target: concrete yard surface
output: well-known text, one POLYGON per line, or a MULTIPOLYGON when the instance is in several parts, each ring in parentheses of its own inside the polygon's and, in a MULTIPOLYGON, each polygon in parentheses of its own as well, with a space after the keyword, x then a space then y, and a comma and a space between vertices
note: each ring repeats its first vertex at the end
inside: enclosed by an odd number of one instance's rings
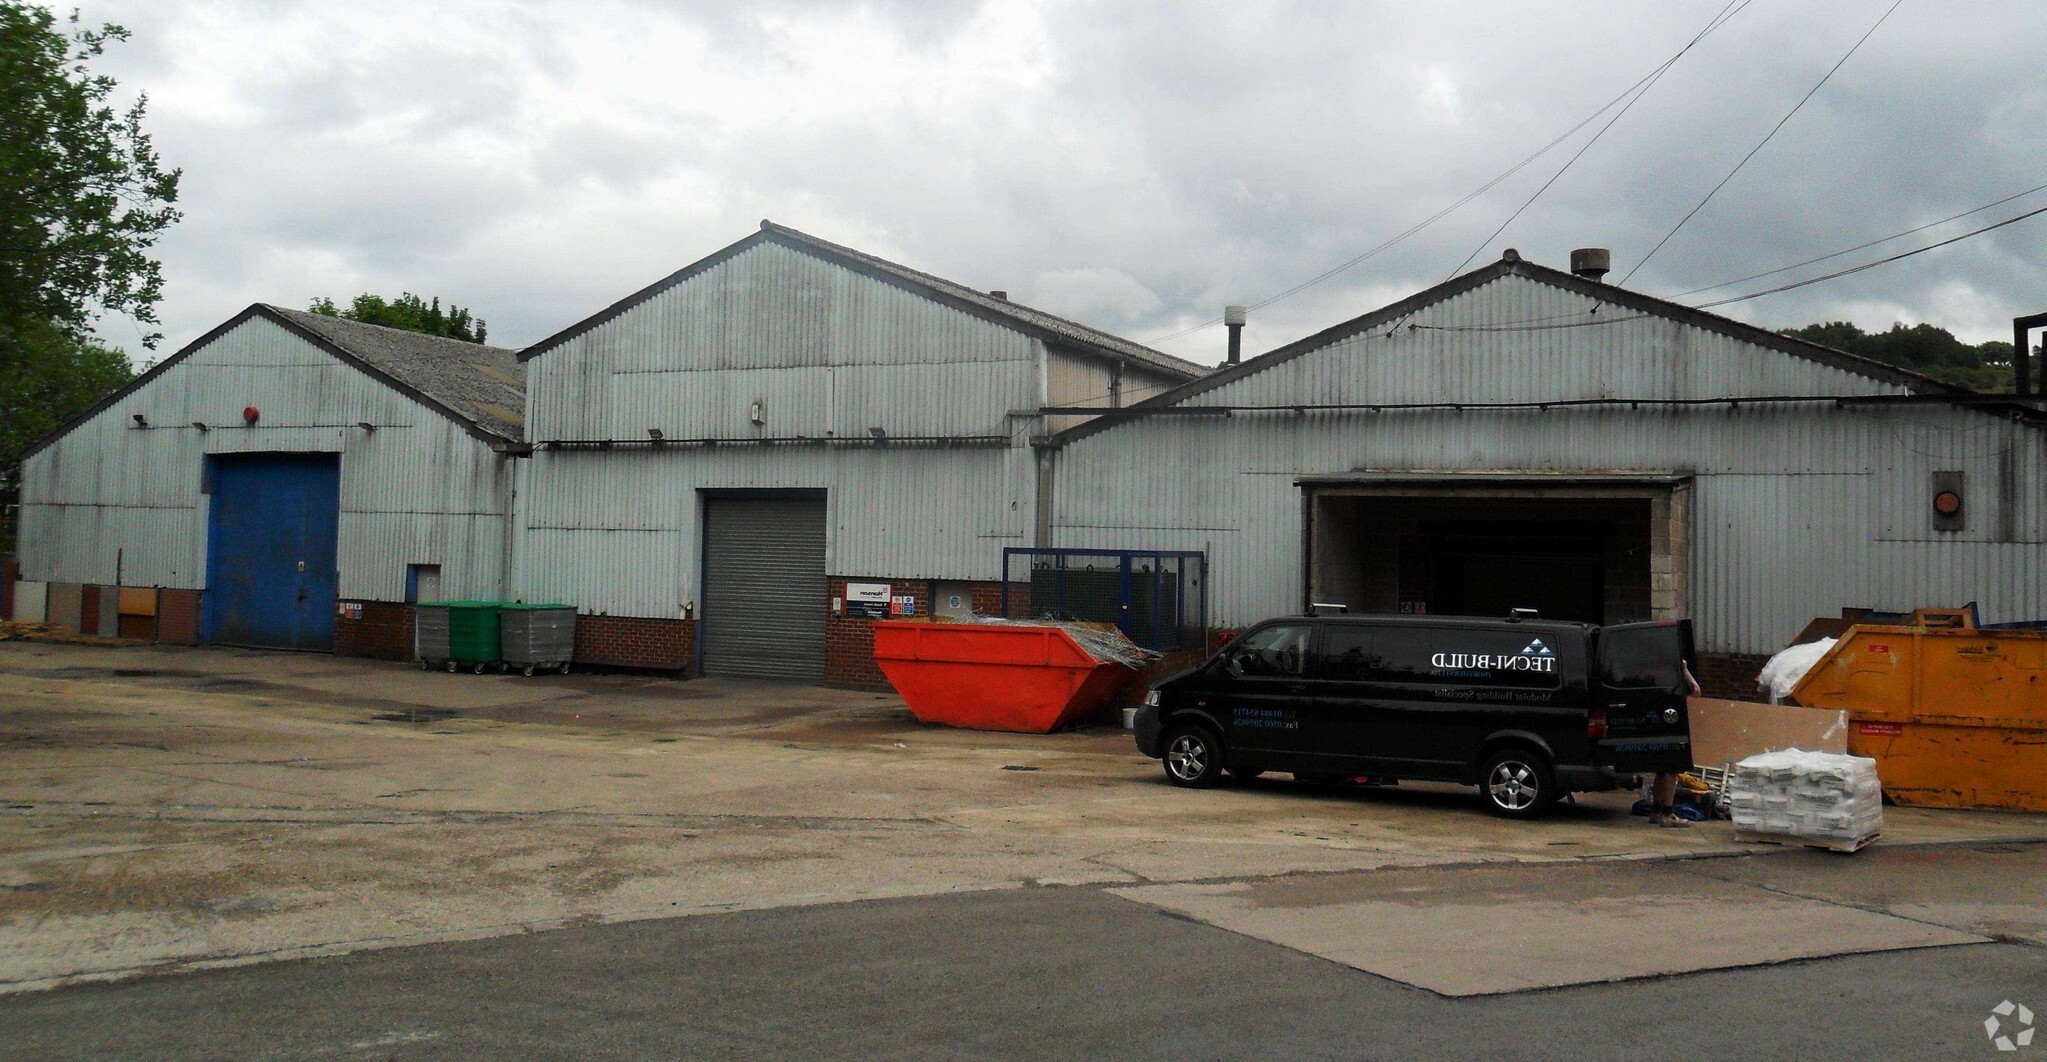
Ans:
POLYGON ((1791 896, 1700 875, 1687 863, 1611 862, 1532 866, 1441 867, 1276 878, 1225 884, 1194 883, 1111 889, 1113 894, 1448 996, 1480 995, 1791 961, 1845 954, 1984 942, 1989 938, 1847 906, 1791 896))
POLYGON ((1892 809, 1883 842, 1853 857, 1736 843, 1725 823, 1661 831, 1628 814, 1629 794, 1590 795, 1533 824, 1486 817, 1469 789, 1424 785, 1368 790, 1310 787, 1274 779, 1198 792, 1171 787, 1119 729, 1037 736, 921 727, 889 694, 628 675, 468 676, 313 654, 4 643, 0 661, 0 994, 135 976, 677 916, 1054 886, 1113 888, 1227 928, 1450 992, 1605 979, 1755 961, 1986 938, 2039 942, 2044 922, 2038 897, 2009 889, 2013 874, 2037 874, 2047 816, 1892 809), (1623 932, 1646 943, 1627 959, 1571 968, 1569 951, 1517 979, 1429 973, 1430 934, 1451 925, 1430 904, 1493 917, 1500 940, 1573 918, 1574 932, 1623 932), (1312 901, 1333 918, 1327 931, 1294 938, 1269 921, 1312 901), (1506 864, 1536 871, 1528 887, 1488 885, 1506 864), (1429 904, 1402 906, 1401 891, 1419 882, 1429 904), (1398 940, 1416 957, 1395 970, 1398 940))

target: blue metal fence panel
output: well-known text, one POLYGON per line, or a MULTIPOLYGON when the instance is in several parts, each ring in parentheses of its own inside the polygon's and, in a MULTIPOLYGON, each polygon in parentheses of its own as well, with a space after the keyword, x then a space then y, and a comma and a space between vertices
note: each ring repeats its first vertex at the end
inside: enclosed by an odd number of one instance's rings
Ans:
POLYGON ((333 647, 340 476, 337 455, 248 454, 213 458, 207 569, 210 577, 204 599, 202 636, 205 641, 282 648, 327 650, 333 647))

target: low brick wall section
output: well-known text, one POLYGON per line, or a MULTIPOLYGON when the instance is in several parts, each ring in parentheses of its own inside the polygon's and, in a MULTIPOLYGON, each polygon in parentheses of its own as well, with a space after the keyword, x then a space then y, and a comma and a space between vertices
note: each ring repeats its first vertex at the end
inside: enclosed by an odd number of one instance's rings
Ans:
POLYGON ((13 598, 15 584, 18 579, 18 567, 13 557, 0 557, 0 620, 10 620, 14 619, 13 598))
POLYGON ((362 609, 360 619, 338 615, 335 625, 334 651, 337 655, 396 660, 414 660, 414 606, 405 602, 360 602, 362 609))
POLYGON ((158 595, 156 637, 158 643, 178 645, 196 645, 199 641, 199 622, 202 592, 197 590, 163 589, 158 595))
POLYGON ((575 637, 574 658, 575 663, 681 671, 692 671, 696 636, 695 621, 628 617, 594 616, 578 615, 575 637))
POLYGON ((1738 701, 1768 701, 1768 693, 1757 685, 1757 676, 1769 657, 1765 655, 1704 653, 1699 656, 1700 673, 1695 676, 1699 681, 1705 696, 1738 701))

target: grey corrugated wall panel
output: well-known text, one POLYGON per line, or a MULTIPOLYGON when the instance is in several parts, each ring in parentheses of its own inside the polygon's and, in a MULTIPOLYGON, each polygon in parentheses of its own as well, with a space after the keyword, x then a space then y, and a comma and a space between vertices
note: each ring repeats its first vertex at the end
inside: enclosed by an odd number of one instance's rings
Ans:
MULTIPOLYGON (((1228 627, 1301 606, 1301 474, 1378 470, 1680 471, 1695 475, 1690 603, 1704 649, 1728 652, 1773 652, 1811 616, 1855 605, 1895 608, 1979 601, 1988 622, 2047 617, 2047 523, 2039 484, 2047 481, 2047 433, 1976 410, 1815 405, 1667 410, 1239 413, 1230 418, 1149 418, 1077 440, 1055 456, 1053 545, 1119 548, 1212 548, 1213 619, 1228 627), (1928 476, 1946 468, 1967 473, 1971 516, 1967 531, 1941 535, 1930 528, 1928 476)), ((1597 327, 1498 332, 1395 329, 1346 340, 1190 399, 1192 405, 1328 402, 1538 401, 1594 397, 1710 398, 1762 394, 1883 394, 1899 387, 1671 321, 1639 319, 1597 327)), ((1499 327, 1583 312, 1585 298, 1518 277, 1477 288, 1406 323, 1454 327, 1499 327)))
POLYGON ((775 446, 535 453, 522 494, 516 594, 524 600, 570 602, 592 613, 670 618, 699 597, 699 539, 705 490, 827 489, 827 569, 833 575, 970 580, 999 579, 1001 547, 1027 545, 1035 511, 1033 455, 1027 448, 845 447, 775 446))
POLYGON ((643 439, 652 427, 673 438, 861 436, 876 425, 897 436, 1001 433, 1005 411, 1035 406, 1038 343, 1029 337, 823 260, 771 243, 749 248, 529 362, 528 435, 535 440, 643 439), (757 428, 747 418, 754 399, 765 401, 765 423, 757 428))
POLYGON ((262 451, 342 453, 338 591, 343 599, 402 600, 406 564, 441 564, 444 588, 459 596, 496 596, 503 583, 505 516, 512 474, 504 460, 454 422, 381 384, 264 318, 253 318, 210 343, 30 459, 23 470, 23 570, 63 582, 112 583, 117 572, 126 584, 203 589, 207 497, 201 493, 205 455, 262 451), (254 427, 243 426, 242 410, 251 405, 262 414, 254 427), (131 417, 139 411, 151 427, 135 428, 131 417))

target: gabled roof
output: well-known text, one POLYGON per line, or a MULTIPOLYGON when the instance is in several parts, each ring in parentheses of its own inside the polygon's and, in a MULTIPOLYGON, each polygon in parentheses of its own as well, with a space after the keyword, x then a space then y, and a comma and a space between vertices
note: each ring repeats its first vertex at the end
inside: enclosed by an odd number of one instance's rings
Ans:
POLYGON ((612 320, 639 305, 685 281, 763 243, 773 243, 811 255, 937 301, 958 310, 1094 356, 1136 363, 1163 374, 1192 380, 1210 371, 1207 367, 1166 354, 1135 342, 823 239, 763 219, 759 231, 640 290, 600 312, 520 351, 520 360, 530 359, 612 320))
POLYGON ((1725 335, 1731 338, 1923 394, 1969 394, 1973 392, 1927 376, 1850 353, 1792 338, 1712 313, 1529 262, 1510 253, 1499 260, 1376 310, 1133 404, 1114 415, 1103 416, 1053 435, 1052 442, 1059 446, 1141 417, 1145 410, 1179 405, 1194 397, 1365 332, 1392 327, 1426 309, 1502 277, 1516 276, 1562 288, 1598 301, 1725 335))
POLYGON ((431 400, 465 421, 514 442, 522 436, 525 402, 525 371, 516 351, 359 322, 347 319, 265 305, 265 309, 289 327, 314 334, 318 343, 364 364, 402 389, 431 400))
POLYGON ((256 317, 263 317, 461 425, 471 434, 488 443, 521 441, 524 404, 524 368, 514 351, 260 304, 251 306, 189 344, 38 441, 23 453, 24 461, 141 388, 230 331, 256 317))

